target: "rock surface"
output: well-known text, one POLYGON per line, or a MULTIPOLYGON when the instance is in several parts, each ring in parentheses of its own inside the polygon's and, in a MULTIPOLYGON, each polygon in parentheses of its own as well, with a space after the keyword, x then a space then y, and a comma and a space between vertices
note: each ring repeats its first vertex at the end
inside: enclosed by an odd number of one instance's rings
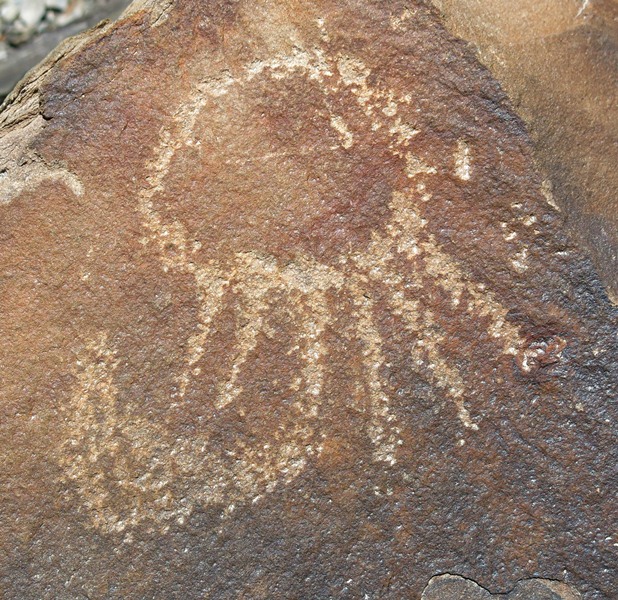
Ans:
POLYGON ((419 598, 431 577, 448 571, 471 579, 495 593, 509 591, 520 578, 540 577, 572 583, 588 600, 616 598, 615 478, 616 309, 611 306, 589 261, 565 233, 561 215, 546 201, 527 134, 498 85, 468 49, 444 30, 434 9, 420 1, 325 0, 317 2, 145 0, 134 4, 122 20, 65 43, 15 91, 0 117, 1 364, 2 454, 0 577, 7 598, 419 598))
POLYGON ((613 0, 433 0, 443 12, 450 31, 472 43, 483 63, 489 67, 514 103, 517 111, 526 121, 533 138, 536 158, 547 178, 547 191, 562 210, 569 227, 589 250, 614 303, 618 304, 618 153, 618 3, 613 0))
POLYGON ((447 574, 433 577, 422 595, 420 600, 552 600, 581 600, 580 594, 564 583, 549 580, 537 579, 532 579, 519 582, 511 592, 507 594, 493 595, 474 582, 459 576, 447 574))
POLYGON ((0 0, 0 104, 26 73, 48 55, 64 39, 88 29, 104 19, 115 19, 130 4, 129 0, 82 0, 68 3, 64 0, 47 0, 43 19, 32 26, 26 24, 20 14, 20 10, 28 4, 28 0, 0 0))

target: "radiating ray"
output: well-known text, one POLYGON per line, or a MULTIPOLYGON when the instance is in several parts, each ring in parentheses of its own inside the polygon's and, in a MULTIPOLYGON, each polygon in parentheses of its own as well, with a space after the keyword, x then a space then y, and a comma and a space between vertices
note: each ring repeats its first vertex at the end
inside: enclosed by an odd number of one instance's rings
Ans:
POLYGON ((252 297, 252 301, 241 307, 239 311, 239 318, 245 325, 241 326, 237 335, 237 341, 238 351, 232 362, 231 372, 228 379, 224 383, 220 384, 215 405, 217 409, 222 409, 231 403, 241 394, 243 387, 238 384, 238 379, 250 353, 256 348, 258 336, 263 328, 268 307, 265 297, 269 290, 268 286, 264 287, 252 297))
POLYGON ((364 293, 359 285, 361 281, 356 277, 346 285, 352 294, 352 300, 357 310, 355 330, 363 346, 362 352, 365 371, 366 384, 368 389, 371 409, 370 423, 368 429, 369 436, 374 446, 374 459, 392 465, 396 463, 395 453, 400 442, 397 436, 399 429, 394 425, 395 417, 390 411, 390 399, 383 390, 381 370, 385 361, 382 349, 384 341, 374 322, 374 305, 372 300, 364 293))
POLYGON ((236 282, 233 289, 239 294, 239 312, 236 343, 238 350, 233 360, 230 374, 227 380, 220 385, 215 403, 216 408, 221 409, 233 402, 240 394, 243 388, 238 383, 238 379, 250 353, 255 349, 260 332, 264 331, 265 323, 265 316, 268 312, 269 304, 266 300, 268 293, 277 288, 277 265, 273 259, 259 256, 254 253, 243 253, 238 255, 235 271, 236 282))
POLYGON ((180 397, 184 397, 190 381, 193 375, 192 371, 195 364, 201 359, 205 352, 205 347, 210 334, 213 321, 216 316, 223 309, 223 298, 230 281, 222 276, 222 272, 214 267, 201 267, 196 267, 195 278, 198 288, 199 316, 198 331, 189 338, 187 354, 185 361, 185 367, 182 373, 177 379, 179 386, 180 397))
POLYGON ((375 235, 368 252, 353 256, 356 264, 363 269, 372 280, 387 288, 387 300, 394 313, 403 319, 407 330, 416 337, 416 346, 411 347, 411 356, 419 366, 424 365, 431 374, 432 381, 445 391, 456 404, 458 415, 464 426, 474 429, 479 429, 471 420, 463 399, 465 387, 459 371, 446 360, 439 349, 439 344, 442 340, 434 328, 433 316, 430 311, 421 308, 419 302, 406 299, 404 289, 414 288, 423 293, 423 272, 419 273, 413 265, 408 271, 405 277, 394 269, 392 264, 395 257, 394 250, 402 253, 412 260, 420 254, 419 245, 432 257, 442 259, 444 253, 436 246, 430 246, 420 241, 420 235, 425 223, 408 201, 402 205, 403 195, 396 194, 392 205, 393 217, 388 227, 389 237, 375 235), (430 330, 432 335, 425 335, 430 330))
POLYGON ((464 404, 464 395, 465 387, 459 370, 444 358, 439 348, 439 343, 444 339, 434 328, 433 316, 430 311, 423 311, 420 317, 419 312, 419 302, 404 298, 406 297, 400 290, 392 289, 390 294, 386 294, 389 303, 395 315, 400 316, 403 320, 407 331, 413 334, 416 339, 410 350, 411 356, 418 366, 423 366, 431 373, 431 382, 443 389, 446 393, 455 403, 459 418, 465 427, 477 430, 478 426, 471 421, 470 415, 464 404), (427 334, 431 330, 431 334, 427 334))
MULTIPOLYGON (((420 216, 408 194, 396 191, 393 195, 391 206, 392 218, 387 228, 394 247, 411 261, 419 257, 423 263, 422 273, 430 276, 451 297, 453 306, 459 305, 465 292, 468 296, 467 310, 488 318, 490 322, 489 331, 493 337, 502 339, 504 352, 508 354, 517 354, 523 344, 523 339, 517 327, 509 323, 506 319, 508 311, 483 284, 472 282, 462 269, 458 262, 454 259, 437 244, 433 235, 425 232, 427 221, 420 216)), ((388 262, 390 250, 382 250, 380 257, 383 262, 388 262)))
POLYGON ((323 395, 324 372, 324 361, 328 351, 322 338, 325 329, 332 317, 325 292, 329 290, 340 290, 344 283, 343 275, 338 271, 320 263, 305 258, 297 262, 286 265, 280 272, 280 280, 283 289, 288 296, 297 291, 300 297, 297 311, 301 321, 297 337, 305 343, 301 350, 301 358, 305 364, 297 385, 303 384, 305 401, 297 403, 302 414, 313 417, 317 416, 319 403, 323 395))
MULTIPOLYGON (((422 277, 412 268, 406 278, 389 265, 393 257, 389 252, 387 243, 382 243, 380 252, 357 259, 357 263, 365 269, 367 276, 386 289, 385 297, 394 314, 403 318, 407 330, 416 337, 415 345, 410 348, 411 357, 418 366, 425 366, 430 373, 432 381, 445 391, 454 401, 457 407, 459 418, 465 426, 474 429, 479 428, 471 420, 463 401, 464 385, 458 370, 443 358, 438 346, 442 340, 434 328, 433 315, 426 309, 422 309, 418 301, 406 299, 404 290, 411 287, 418 289, 422 293, 422 277), (426 335, 430 330, 432 335, 426 335)), ((374 244, 374 250, 379 246, 377 240, 374 244)))
POLYGON ((323 393, 324 373, 323 361, 327 352, 322 337, 325 327, 331 316, 328 307, 324 292, 320 290, 316 290, 305 298, 301 311, 301 322, 298 331, 298 338, 302 344, 300 356, 304 364, 302 368, 303 398, 294 404, 302 415, 312 417, 317 417, 319 404, 323 393))

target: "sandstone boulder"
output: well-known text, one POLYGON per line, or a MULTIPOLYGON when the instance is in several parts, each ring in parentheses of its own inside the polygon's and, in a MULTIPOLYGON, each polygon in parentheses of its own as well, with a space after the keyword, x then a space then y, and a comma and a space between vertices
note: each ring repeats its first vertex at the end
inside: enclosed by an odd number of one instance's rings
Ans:
POLYGON ((438 13, 423 1, 321 0, 317 2, 147 0, 135 3, 120 21, 69 41, 24 81, 0 114, 0 228, 2 288, 2 480, 0 558, 3 591, 8 598, 419 598, 431 577, 447 572, 469 578, 495 593, 506 592, 520 579, 538 577, 572 583, 587 599, 616 598, 615 452, 617 317, 587 257, 566 233, 561 214, 547 201, 525 128, 491 74, 440 23, 438 13))

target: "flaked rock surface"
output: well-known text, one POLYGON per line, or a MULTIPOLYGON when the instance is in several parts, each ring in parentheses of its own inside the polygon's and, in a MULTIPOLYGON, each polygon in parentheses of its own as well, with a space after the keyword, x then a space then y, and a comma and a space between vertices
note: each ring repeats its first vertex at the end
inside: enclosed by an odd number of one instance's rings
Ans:
POLYGON ((475 582, 462 577, 449 574, 442 574, 431 579, 421 596, 421 600, 580 600, 581 596, 576 590, 562 582, 537 578, 520 581, 511 591, 505 594, 499 594, 493 595, 475 582))
POLYGON ((472 579, 494 593, 507 592, 522 578, 540 577, 572 584, 589 600, 616 597, 615 478, 616 315, 589 261, 565 233, 560 214, 546 201, 527 135, 498 85, 464 45, 445 32, 434 9, 422 1, 138 1, 120 21, 66 43, 12 95, 0 116, 0 228, 2 287, 2 478, 0 575, 8 598, 419 598, 431 578, 447 571, 472 579))

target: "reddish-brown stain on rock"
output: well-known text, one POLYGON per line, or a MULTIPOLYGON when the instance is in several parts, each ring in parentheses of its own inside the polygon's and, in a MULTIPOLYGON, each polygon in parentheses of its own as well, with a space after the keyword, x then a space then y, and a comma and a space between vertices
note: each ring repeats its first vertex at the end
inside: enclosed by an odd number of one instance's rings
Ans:
POLYGON ((418 598, 432 576, 446 572, 463 575, 498 593, 527 577, 567 580, 592 599, 615 596, 613 519, 616 317, 588 260, 565 234, 560 215, 545 201, 526 132, 496 83, 461 43, 449 36, 424 2, 178 2, 137 4, 117 25, 105 26, 67 47, 20 88, 2 114, 1 214, 3 415, 2 549, 3 586, 8 597, 195 598, 418 598))

